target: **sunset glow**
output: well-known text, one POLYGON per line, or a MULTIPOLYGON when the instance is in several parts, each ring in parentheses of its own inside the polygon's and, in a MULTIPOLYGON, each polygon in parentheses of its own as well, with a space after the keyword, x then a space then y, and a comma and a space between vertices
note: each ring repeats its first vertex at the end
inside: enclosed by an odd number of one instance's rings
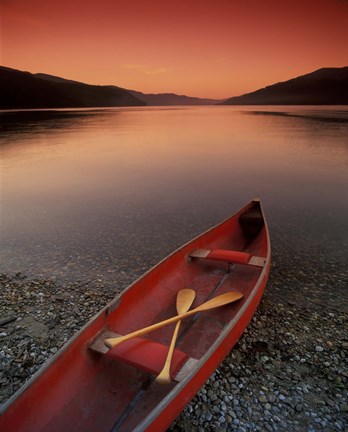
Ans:
POLYGON ((226 98, 255 90, 261 87, 311 72, 322 67, 342 67, 348 64, 347 48, 348 44, 348 0, 167 0, 104 0, 100 2, 85 0, 0 0, 2 20, 1 25, 1 65, 34 73, 42 72, 92 84, 110 84, 147 93, 171 92, 193 96, 217 98, 226 98))

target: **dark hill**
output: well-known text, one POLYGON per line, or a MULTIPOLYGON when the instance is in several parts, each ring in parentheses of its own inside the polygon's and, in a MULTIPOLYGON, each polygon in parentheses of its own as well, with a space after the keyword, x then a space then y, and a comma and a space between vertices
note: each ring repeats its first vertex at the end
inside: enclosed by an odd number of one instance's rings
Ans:
POLYGON ((145 94, 137 91, 124 89, 113 85, 107 86, 99 86, 91 85, 43 73, 32 74, 28 72, 20 71, 5 67, 0 67, 0 108, 5 109, 30 108, 96 107, 117 106, 150 105, 155 106, 178 105, 212 105, 221 102, 215 99, 199 98, 182 95, 177 95, 173 93, 153 94, 145 94))
MULTIPOLYGON (((112 86, 118 89, 125 90, 134 96, 142 101, 147 105, 154 106, 183 105, 211 105, 218 104, 222 100, 213 99, 192 97, 184 95, 179 95, 172 93, 150 94, 146 94, 138 91, 125 89, 121 89, 120 87, 112 86)), ((56 82, 75 83, 79 82, 69 80, 54 76, 41 73, 35 75, 35 76, 48 80, 56 82)))
POLYGON ((341 68, 323 68, 311 73, 283 82, 268 86, 253 92, 225 100, 222 104, 231 105, 344 105, 348 104, 348 66, 341 68))
POLYGON ((212 105, 217 104, 222 101, 214 99, 203 98, 191 97, 184 95, 179 95, 172 93, 150 94, 145 94, 137 91, 131 90, 127 90, 132 94, 141 100, 143 100, 147 105, 154 106, 182 105, 212 105))
POLYGON ((101 107, 126 106, 141 106, 146 104, 125 90, 112 86, 96 86, 57 78, 48 80, 42 76, 16 70, 4 67, 0 67, 0 109, 55 108, 101 107))

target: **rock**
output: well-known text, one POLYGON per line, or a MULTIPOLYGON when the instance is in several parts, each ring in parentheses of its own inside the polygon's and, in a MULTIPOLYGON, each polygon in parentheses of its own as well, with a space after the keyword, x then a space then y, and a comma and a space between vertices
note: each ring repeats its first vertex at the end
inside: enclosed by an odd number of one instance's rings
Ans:
POLYGON ((339 405, 340 411, 344 413, 347 413, 348 411, 348 405, 347 403, 343 403, 339 405))
POLYGON ((295 411, 299 413, 303 411, 303 405, 301 403, 297 403, 295 406, 295 411))
POLYGON ((262 403, 266 403, 268 401, 266 396, 264 395, 260 395, 259 397, 259 401, 262 403))

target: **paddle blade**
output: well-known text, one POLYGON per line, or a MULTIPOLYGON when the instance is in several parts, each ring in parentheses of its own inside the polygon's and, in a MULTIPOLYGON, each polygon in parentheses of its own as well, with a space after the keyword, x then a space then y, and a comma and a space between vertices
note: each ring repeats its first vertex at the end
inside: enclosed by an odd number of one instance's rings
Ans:
POLYGON ((195 312, 198 312, 207 310, 223 306, 230 303, 238 300, 243 297, 242 293, 238 291, 232 291, 220 295, 206 302, 194 309, 195 312))
POLYGON ((177 313, 180 314, 185 313, 191 306, 195 298, 196 294, 194 290, 190 289, 183 289, 178 292, 176 301, 176 305, 177 313))

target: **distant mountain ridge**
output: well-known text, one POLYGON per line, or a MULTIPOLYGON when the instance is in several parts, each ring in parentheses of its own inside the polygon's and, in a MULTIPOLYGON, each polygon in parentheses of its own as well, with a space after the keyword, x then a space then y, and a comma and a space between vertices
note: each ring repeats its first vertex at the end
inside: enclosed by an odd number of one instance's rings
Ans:
MULTIPOLYGON (((179 95, 172 93, 149 94, 145 94, 141 92, 133 90, 125 89, 115 86, 107 86, 109 87, 113 87, 127 91, 138 99, 142 101, 147 105, 154 106, 179 105, 212 105, 221 102, 221 100, 215 99, 202 98, 192 97, 184 95, 179 95)), ((79 82, 41 73, 35 74, 37 77, 58 82, 64 82, 77 83, 79 82)))
POLYGON ((173 93, 153 94, 146 94, 132 90, 128 90, 112 85, 99 86, 86 84, 81 82, 67 79, 43 73, 39 73, 33 74, 29 72, 20 71, 6 67, 0 66, 0 109, 50 108, 95 107, 132 106, 139 106, 150 105, 154 106, 177 105, 210 105, 219 103, 222 100, 197 98, 183 95, 177 95, 173 93))
POLYGON ((130 93, 139 99, 144 101, 147 105, 154 106, 180 105, 213 105, 218 104, 223 101, 216 99, 202 98, 192 97, 184 95, 179 95, 172 93, 150 94, 146 94, 136 91, 132 90, 128 90, 130 93))
POLYGON ((287 81, 274 84, 250 93, 228 99, 221 103, 227 105, 348 105, 348 67, 341 68, 323 68, 287 81))
POLYGON ((7 109, 59 108, 103 107, 124 106, 142 106, 147 104, 123 89, 112 86, 100 86, 90 85, 44 74, 33 74, 1 66, 0 69, 0 109, 7 109))
POLYGON ((308 74, 283 82, 277 83, 247 94, 223 100, 191 97, 172 93, 152 94, 145 94, 138 91, 125 89, 112 85, 97 86, 42 73, 34 74, 0 66, 0 109, 60 108, 105 107, 132 106, 203 105, 299 105, 348 105, 348 66, 340 68, 323 68, 308 74))

